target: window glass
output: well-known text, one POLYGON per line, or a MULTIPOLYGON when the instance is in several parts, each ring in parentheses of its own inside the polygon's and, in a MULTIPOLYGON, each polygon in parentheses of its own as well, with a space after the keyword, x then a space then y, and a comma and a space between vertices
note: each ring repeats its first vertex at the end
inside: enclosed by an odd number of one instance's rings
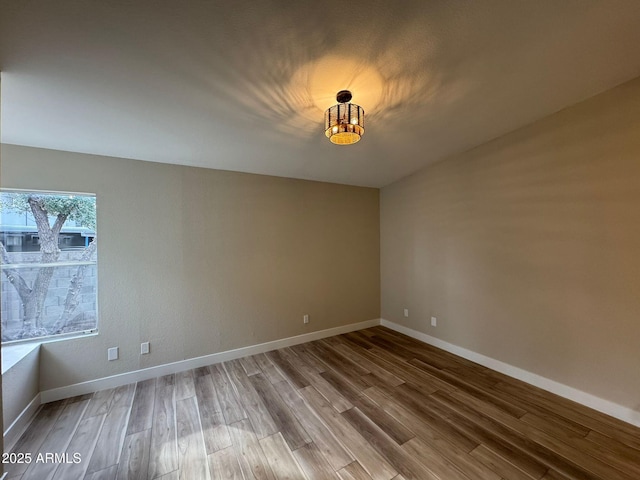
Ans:
POLYGON ((34 192, 1 190, 0 195, 0 212, 1 296, 2 342, 8 342, 77 333, 94 332, 97 328, 97 263, 96 200, 95 195, 52 192, 34 192))

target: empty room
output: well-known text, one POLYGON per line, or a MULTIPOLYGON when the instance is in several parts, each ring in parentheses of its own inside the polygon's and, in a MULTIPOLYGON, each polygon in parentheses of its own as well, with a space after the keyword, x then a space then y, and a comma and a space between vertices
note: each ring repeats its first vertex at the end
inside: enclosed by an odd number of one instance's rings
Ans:
POLYGON ((640 4, 637 0, 324 1, 0 0, 0 304, 2 347, 0 480, 393 480, 638 480, 640 473, 640 4))

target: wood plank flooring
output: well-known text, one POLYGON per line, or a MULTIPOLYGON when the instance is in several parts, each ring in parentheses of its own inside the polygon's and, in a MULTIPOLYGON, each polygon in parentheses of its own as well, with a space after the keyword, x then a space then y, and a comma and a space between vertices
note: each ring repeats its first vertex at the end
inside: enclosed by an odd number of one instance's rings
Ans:
POLYGON ((28 430, 21 436, 12 452, 32 453, 32 464, 5 465, 10 480, 210 480, 330 479, 335 480, 636 480, 640 478, 640 429, 495 372, 385 328, 377 327, 300 345, 43 405, 28 430), (67 454, 68 461, 34 462, 39 453, 67 454), (82 461, 73 463, 73 455, 78 454, 82 461))

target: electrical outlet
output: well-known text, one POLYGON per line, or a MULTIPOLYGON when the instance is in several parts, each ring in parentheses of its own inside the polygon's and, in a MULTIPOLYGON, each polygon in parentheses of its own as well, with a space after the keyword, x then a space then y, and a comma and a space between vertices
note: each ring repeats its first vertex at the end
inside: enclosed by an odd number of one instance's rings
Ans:
POLYGON ((409 311, 406 307, 404 310, 404 317, 407 317, 408 319, 409 315, 409 311))
POLYGON ((150 350, 150 343, 148 342, 142 342, 141 345, 140 351, 141 355, 149 354, 150 350))
POLYGON ((307 314, 303 316, 303 322, 304 324, 308 324, 309 322, 309 315, 307 314))
POLYGON ((431 319, 431 325, 432 327, 436 327, 437 325, 437 318, 432 316, 431 319))
POLYGON ((108 348, 108 361, 113 361, 118 359, 119 355, 119 348, 117 347, 110 347, 112 348, 108 348))

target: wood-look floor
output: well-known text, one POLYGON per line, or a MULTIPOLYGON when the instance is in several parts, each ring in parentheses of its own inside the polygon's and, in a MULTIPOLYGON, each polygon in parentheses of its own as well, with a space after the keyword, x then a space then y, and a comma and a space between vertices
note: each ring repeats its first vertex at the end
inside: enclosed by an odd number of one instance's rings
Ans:
POLYGON ((494 480, 507 479, 640 480, 640 429, 535 388, 382 327, 374 328, 214 365, 44 405, 13 451, 36 453, 79 453, 82 462, 6 465, 10 479, 133 480, 267 479, 420 480, 494 480))

